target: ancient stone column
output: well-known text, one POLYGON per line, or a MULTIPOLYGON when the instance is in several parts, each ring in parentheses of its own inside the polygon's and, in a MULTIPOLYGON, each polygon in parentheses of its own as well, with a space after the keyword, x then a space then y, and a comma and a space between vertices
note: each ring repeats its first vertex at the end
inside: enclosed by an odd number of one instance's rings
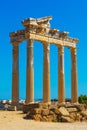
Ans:
POLYGON ((62 46, 61 45, 58 49, 58 103, 62 104, 65 103, 65 97, 64 84, 64 47, 62 46))
POLYGON ((27 42, 27 75, 26 88, 26 104, 30 104, 34 102, 34 75, 33 62, 33 42, 35 42, 31 39, 28 39, 27 42))
POLYGON ((49 51, 50 53, 50 47, 48 43, 44 43, 43 45, 44 49, 44 64, 43 77, 43 102, 46 103, 50 104, 50 56, 49 51))
POLYGON ((18 43, 14 43, 16 44, 13 44, 13 66, 12 79, 12 103, 13 105, 17 105, 19 101, 19 52, 18 43))
POLYGON ((72 48, 71 51, 72 67, 71 73, 72 75, 71 74, 72 80, 72 100, 71 98, 72 103, 78 103, 78 89, 77 76, 77 69, 76 56, 76 48, 72 48))

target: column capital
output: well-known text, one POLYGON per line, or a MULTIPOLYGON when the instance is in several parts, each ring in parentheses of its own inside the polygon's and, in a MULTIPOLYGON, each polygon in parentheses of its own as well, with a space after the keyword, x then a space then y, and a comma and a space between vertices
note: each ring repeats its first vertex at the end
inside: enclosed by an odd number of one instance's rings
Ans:
POLYGON ((27 42, 32 43, 34 42, 34 39, 32 39, 29 38, 28 37, 27 42))
POLYGON ((72 48, 71 51, 72 65, 73 63, 76 64, 76 60, 77 50, 76 48, 72 48))
POLYGON ((64 46, 59 46, 58 49, 58 53, 59 55, 64 54, 64 46))
POLYGON ((46 43, 44 45, 43 43, 44 49, 44 53, 46 53, 50 51, 50 44, 46 43))
POLYGON ((28 48, 32 48, 33 46, 34 40, 32 39, 27 39, 27 46, 28 48))
POLYGON ((10 42, 12 43, 12 45, 16 46, 21 42, 19 41, 10 42))
POLYGON ((18 44, 13 44, 13 72, 14 74, 17 70, 18 72, 19 66, 19 48, 18 44))
POLYGON ((13 52, 16 51, 17 53, 18 48, 18 44, 12 44, 13 46, 13 52))
POLYGON ((77 48, 71 48, 71 52, 73 55, 77 55, 77 48))

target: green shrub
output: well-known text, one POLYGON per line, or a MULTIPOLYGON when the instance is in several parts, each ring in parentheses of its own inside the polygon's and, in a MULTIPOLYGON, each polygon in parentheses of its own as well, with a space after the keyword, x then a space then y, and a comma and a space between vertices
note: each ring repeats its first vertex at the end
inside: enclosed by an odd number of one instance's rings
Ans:
POLYGON ((79 103, 83 104, 87 104, 87 95, 80 95, 78 99, 79 103))

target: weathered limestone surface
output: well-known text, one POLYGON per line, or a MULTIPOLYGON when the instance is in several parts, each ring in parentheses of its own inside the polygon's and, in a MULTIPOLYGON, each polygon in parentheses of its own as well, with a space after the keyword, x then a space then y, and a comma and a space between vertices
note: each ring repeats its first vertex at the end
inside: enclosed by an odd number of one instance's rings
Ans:
POLYGON ((49 105, 50 101, 50 56, 49 52, 50 50, 50 46, 46 43, 43 44, 44 50, 44 70, 43 75, 44 73, 43 78, 43 101, 44 103, 48 103, 49 105))
POLYGON ((72 103, 78 103, 78 87, 77 74, 77 68, 76 55, 76 48, 72 48, 74 49, 71 49, 71 54, 72 58, 71 56, 72 60, 72 81, 71 79, 72 83, 72 103))
POLYGON ((82 115, 87 117, 87 109, 86 111, 82 111, 81 113, 82 115))
POLYGON ((60 107, 59 110, 60 114, 64 116, 69 116, 69 113, 65 107, 60 107))
MULTIPOLYGON (((58 105, 53 105, 55 106, 51 105, 48 105, 48 108, 43 108, 44 104, 43 105, 41 103, 39 106, 39 103, 36 107, 34 104, 34 108, 32 103, 32 105, 32 109, 27 109, 26 119, 27 117, 27 119, 31 119, 39 121, 44 121, 49 122, 47 121, 60 122, 68 122, 72 123, 70 122, 81 121, 87 121, 87 108, 85 111, 84 108, 84 104, 83 106, 83 110, 79 111, 79 109, 74 105, 72 106, 71 104, 71 107, 66 106, 66 105, 62 107, 61 105, 61 107, 58 105), (40 106, 42 105, 42 107, 40 106)), ((80 108, 80 105, 79 106, 80 108)))
POLYGON ((61 104, 65 103, 65 96, 64 83, 64 47, 62 46, 61 45, 58 49, 58 103, 63 103, 61 104))
POLYGON ((75 121, 69 117, 61 116, 61 122, 67 122, 71 123, 75 121))
POLYGON ((77 112, 77 108, 67 108, 67 111, 70 112, 68 113, 77 112))
POLYGON ((17 105, 19 101, 19 51, 18 44, 13 44, 13 65, 12 78, 12 103, 13 105, 17 105))
POLYGON ((33 60, 33 40, 29 40, 31 39, 27 40, 27 81, 26 86, 27 84, 26 89, 26 103, 28 104, 29 103, 33 103, 34 101, 34 73, 33 60))

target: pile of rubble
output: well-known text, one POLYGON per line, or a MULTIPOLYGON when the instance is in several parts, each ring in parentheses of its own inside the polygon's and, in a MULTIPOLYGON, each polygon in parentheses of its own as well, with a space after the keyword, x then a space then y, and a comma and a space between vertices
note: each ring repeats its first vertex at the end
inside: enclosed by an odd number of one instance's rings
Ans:
POLYGON ((63 105, 49 105, 41 103, 37 103, 35 104, 24 105, 23 108, 23 112, 26 113, 27 113, 26 116, 27 119, 32 119, 38 121, 44 121, 49 122, 47 121, 52 122, 50 121, 57 122, 68 122, 83 121, 87 121, 87 106, 85 105, 78 104, 78 105, 67 104, 63 105))

